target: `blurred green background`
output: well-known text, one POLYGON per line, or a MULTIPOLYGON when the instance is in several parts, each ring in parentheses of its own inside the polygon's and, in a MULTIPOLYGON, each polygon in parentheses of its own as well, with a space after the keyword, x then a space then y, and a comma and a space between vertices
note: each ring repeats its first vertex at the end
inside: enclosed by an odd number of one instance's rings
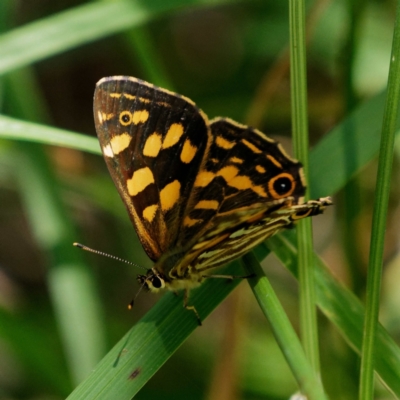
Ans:
MULTIPOLYGON (((3 115, 95 137, 92 110, 93 93, 96 82, 104 76, 129 74, 190 97, 211 117, 226 116, 258 128, 278 140, 291 152, 291 121, 288 46, 288 3, 259 1, 119 1, 40 0, 30 1, 0 0, 0 102, 3 115)), ((76 250, 71 244, 74 240, 147 267, 151 265, 140 245, 101 157, 71 149, 16 140, 0 139, 0 399, 64 399, 129 328, 157 302, 158 296, 140 294, 131 313, 125 308, 138 289, 134 267, 76 250)), ((136 399, 286 399, 297 390, 296 383, 245 281, 183 345, 140 391, 136 399)), ((364 101, 380 92, 386 85, 396 1, 321 1, 307 2, 309 123, 312 147, 364 101)), ((315 247, 339 281, 364 300, 372 205, 375 185, 376 161, 369 162, 339 193, 320 193, 335 196, 335 206, 314 221, 315 247)), ((359 359, 324 315, 319 318, 322 379, 329 395, 335 399, 354 399, 357 395, 359 359)), ((397 145, 387 239, 381 321, 395 339, 400 339, 399 290, 400 278, 399 237, 399 174, 397 145)), ((262 263, 296 330, 298 326, 297 281, 271 256, 262 263)), ((383 386, 377 386, 377 399, 392 398, 383 386)), ((354 156, 350 145, 345 150, 350 160, 354 156)))

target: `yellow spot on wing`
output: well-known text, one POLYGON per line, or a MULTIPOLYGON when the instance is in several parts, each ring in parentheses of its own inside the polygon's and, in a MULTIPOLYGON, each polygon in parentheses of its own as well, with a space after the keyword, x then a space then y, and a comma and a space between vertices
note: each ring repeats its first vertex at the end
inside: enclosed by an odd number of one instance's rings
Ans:
POLYGON ((132 116, 132 122, 133 124, 137 124, 146 122, 149 116, 149 112, 146 110, 142 110, 138 111, 135 111, 132 116))
POLYGON ((133 174, 132 178, 127 180, 127 184, 128 192, 131 196, 134 196, 141 192, 148 186, 154 182, 154 177, 152 171, 147 167, 136 170, 133 174))
POLYGON ((128 99, 131 100, 135 100, 136 98, 136 96, 128 94, 129 93, 123 93, 123 96, 128 99))
POLYGON ((156 214, 157 208, 158 210, 158 206, 159 205, 155 204, 145 208, 143 211, 143 218, 146 220, 150 223, 152 222, 156 214))
POLYGON ((257 172, 261 173, 265 173, 266 171, 266 170, 263 166, 259 165, 256 165, 255 170, 256 168, 257 172))
POLYGON ((109 114, 102 112, 101 113, 101 118, 102 122, 105 121, 109 120, 115 115, 112 113, 107 113, 109 114))
POLYGON ((267 155, 267 158, 276 166, 281 169, 283 169, 282 164, 272 156, 271 155, 267 155))
POLYGON ((121 97, 121 93, 110 93, 110 97, 115 98, 119 98, 121 97))
POLYGON ((245 145, 251 150, 255 153, 262 153, 262 151, 257 147, 256 146, 245 139, 243 139, 241 140, 244 145, 245 145))
POLYGON ((196 180, 194 185, 197 187, 204 187, 206 186, 214 179, 215 175, 213 172, 207 171, 202 171, 197 175, 196 180))
POLYGON ((225 180, 227 182, 231 181, 238 173, 240 171, 234 166, 226 166, 219 170, 216 174, 218 176, 222 176, 225 180))
POLYGON ((128 133, 122 133, 121 135, 115 136, 111 139, 110 144, 112 149, 113 155, 118 154, 126 149, 129 145, 132 138, 128 133))
POLYGON ((190 163, 194 157, 197 151, 197 147, 193 146, 190 141, 189 139, 186 139, 181 152, 180 158, 183 163, 190 163))
POLYGON ((228 160, 231 162, 241 164, 245 161, 244 160, 237 157, 232 157, 228 160))
POLYGON ((166 185, 160 192, 160 199, 161 207, 163 211, 167 211, 173 207, 178 201, 180 196, 180 189, 181 185, 179 181, 178 180, 174 180, 174 181, 166 185))
POLYGON ((214 209, 214 210, 218 209, 219 203, 218 201, 214 200, 200 200, 195 206, 194 208, 197 209, 214 209))
POLYGON ((183 134, 184 130, 184 128, 182 124, 178 123, 173 123, 168 130, 166 135, 164 139, 163 145, 163 149, 171 147, 177 143, 180 139, 183 134))
POLYGON ((235 143, 227 140, 221 136, 217 136, 215 142, 217 146, 227 150, 232 149, 235 145, 235 143))
POLYGON ((162 138, 160 134, 154 133, 147 138, 143 151, 143 155, 146 156, 153 157, 157 157, 162 145, 162 138))
POLYGON ((203 221, 200 219, 191 219, 190 217, 186 216, 184 220, 184 226, 189 227, 193 226, 198 223, 203 221))

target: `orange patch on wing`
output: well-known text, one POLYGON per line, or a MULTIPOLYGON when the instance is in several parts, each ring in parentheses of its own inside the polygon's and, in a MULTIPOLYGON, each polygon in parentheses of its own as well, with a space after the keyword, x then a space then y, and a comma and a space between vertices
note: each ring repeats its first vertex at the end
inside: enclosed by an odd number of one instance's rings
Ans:
POLYGON ((186 216, 183 223, 185 225, 183 226, 189 227, 193 226, 200 222, 202 222, 202 220, 200 219, 191 219, 190 217, 186 216))
POLYGON ((266 171, 266 170, 263 166, 259 165, 258 165, 257 164, 255 168, 257 172, 261 173, 265 173, 266 171))
POLYGON ((167 211, 173 207, 178 201, 180 196, 180 191, 181 185, 179 181, 178 180, 174 180, 174 181, 166 185, 160 192, 160 199, 161 207, 163 211, 167 211))
POLYGON ((225 167, 224 167, 217 172, 216 175, 219 176, 223 177, 227 183, 229 182, 238 174, 239 170, 234 166, 227 166, 225 167))
POLYGON ((237 157, 232 157, 228 160, 233 163, 241 164, 245 161, 244 160, 237 157))
POLYGON ((204 187, 206 186, 214 179, 215 175, 213 172, 207 171, 202 171, 197 175, 196 180, 194 186, 199 187, 204 187))
POLYGON ((267 155, 267 158, 276 166, 281 169, 283 169, 282 164, 272 156, 271 155, 267 155))
POLYGON ((166 135, 164 139, 163 145, 163 149, 171 147, 177 143, 180 139, 184 132, 184 128, 182 124, 178 123, 173 123, 169 128, 166 135))
POLYGON ((143 211, 143 218, 149 222, 150 224, 154 219, 158 208, 158 204, 153 204, 153 205, 146 207, 143 211))
POLYGON ((217 136, 215 142, 217 146, 226 150, 232 149, 235 145, 237 143, 231 142, 227 140, 221 136, 217 136))
POLYGON ((143 151, 143 155, 145 156, 152 157, 157 157, 161 148, 162 144, 162 138, 160 134, 154 133, 147 138, 143 151))
POLYGON ((250 189, 261 196, 262 197, 267 197, 267 193, 265 191, 261 186, 255 185, 253 183, 249 177, 247 176, 236 176, 231 180, 226 183, 230 186, 235 188, 239 190, 243 190, 250 189))
POLYGON ((182 162, 187 164, 191 162, 195 155, 197 151, 197 147, 192 145, 189 139, 186 139, 181 152, 180 157, 180 158, 182 162))
POLYGON ((149 116, 149 112, 146 110, 142 110, 138 111, 135 111, 132 116, 132 123, 136 125, 137 124, 146 122, 149 116))
POLYGON ((127 186, 128 192, 132 197, 143 191, 146 187, 155 182, 153 174, 150 168, 146 167, 137 170, 133 173, 132 178, 127 180, 127 186))
POLYGON ((245 145, 251 150, 255 153, 260 154, 258 153, 262 153, 262 151, 257 147, 256 146, 245 139, 243 139, 241 140, 244 145, 245 145))
POLYGON ((200 200, 195 206, 194 208, 197 209, 214 209, 214 210, 218 209, 219 205, 219 202, 215 200, 200 200))

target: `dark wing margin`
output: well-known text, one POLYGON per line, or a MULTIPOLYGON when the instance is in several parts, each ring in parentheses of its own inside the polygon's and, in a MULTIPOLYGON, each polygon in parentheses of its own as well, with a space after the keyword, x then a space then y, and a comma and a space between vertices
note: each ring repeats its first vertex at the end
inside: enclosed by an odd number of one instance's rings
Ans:
POLYGON ((107 166, 119 193, 122 198, 142 244, 149 257, 155 261, 170 248, 174 246, 183 220, 187 201, 190 196, 198 171, 201 167, 204 155, 210 144, 211 136, 206 115, 189 99, 135 78, 119 76, 100 79, 97 85, 94 96, 94 114, 96 130, 107 166))

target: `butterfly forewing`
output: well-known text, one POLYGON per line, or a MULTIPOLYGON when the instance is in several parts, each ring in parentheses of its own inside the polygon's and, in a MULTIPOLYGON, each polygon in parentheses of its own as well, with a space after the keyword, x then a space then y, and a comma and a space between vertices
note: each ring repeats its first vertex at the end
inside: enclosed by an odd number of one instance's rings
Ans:
POLYGON ((128 77, 103 78, 97 85, 94 98, 94 113, 96 128, 103 154, 114 182, 126 206, 144 248, 151 259, 156 260, 175 244, 194 182, 211 139, 207 118, 190 100, 137 79, 128 77))

